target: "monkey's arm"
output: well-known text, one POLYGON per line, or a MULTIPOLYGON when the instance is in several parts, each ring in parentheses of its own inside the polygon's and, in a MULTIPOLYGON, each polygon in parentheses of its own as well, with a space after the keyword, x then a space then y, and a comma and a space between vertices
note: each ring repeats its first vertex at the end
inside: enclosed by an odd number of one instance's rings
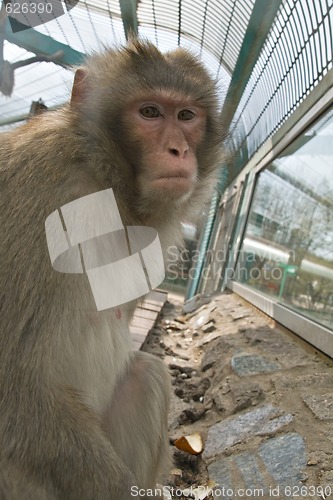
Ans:
POLYGON ((69 388, 58 388, 56 393, 41 401, 39 395, 25 395, 27 405, 30 398, 30 406, 18 416, 12 415, 11 425, 7 425, 7 419, 0 424, 7 427, 7 432, 2 442, 2 456, 7 456, 8 462, 14 464, 37 484, 43 485, 54 492, 56 498, 63 500, 129 500, 131 486, 137 484, 137 480, 114 449, 109 438, 101 429, 100 421, 95 412, 80 401, 79 395, 69 388))

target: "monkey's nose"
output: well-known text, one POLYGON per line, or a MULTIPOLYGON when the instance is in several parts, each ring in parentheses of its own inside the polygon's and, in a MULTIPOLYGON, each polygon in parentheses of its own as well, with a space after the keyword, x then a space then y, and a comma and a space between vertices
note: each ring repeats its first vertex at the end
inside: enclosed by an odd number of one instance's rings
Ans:
POLYGON ((169 148, 169 152, 174 156, 178 157, 179 158, 183 158, 187 155, 188 149, 189 149, 187 145, 184 145, 184 146, 176 148, 169 148))

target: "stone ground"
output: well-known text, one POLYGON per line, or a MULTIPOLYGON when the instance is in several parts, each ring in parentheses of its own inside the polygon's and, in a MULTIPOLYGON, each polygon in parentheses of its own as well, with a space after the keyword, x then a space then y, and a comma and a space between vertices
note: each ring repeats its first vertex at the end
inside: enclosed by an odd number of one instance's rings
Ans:
POLYGON ((196 456, 174 449, 174 467, 165 488, 173 499, 193 498, 197 500, 209 498, 236 499, 274 498, 321 499, 333 499, 333 361, 276 323, 236 295, 228 292, 215 297, 208 303, 187 314, 183 315, 181 299, 173 297, 166 302, 159 320, 146 339, 143 349, 163 358, 169 367, 172 381, 172 400, 169 431, 172 439, 197 432, 202 435, 204 446, 203 453, 196 456))

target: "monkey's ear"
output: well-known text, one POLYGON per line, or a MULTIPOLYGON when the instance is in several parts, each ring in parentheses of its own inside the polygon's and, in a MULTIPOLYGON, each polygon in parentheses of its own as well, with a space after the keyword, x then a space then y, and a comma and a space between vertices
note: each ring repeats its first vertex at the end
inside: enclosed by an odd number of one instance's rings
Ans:
POLYGON ((75 108, 79 106, 83 102, 84 96, 86 93, 88 84, 87 83, 87 71, 82 68, 78 68, 75 73, 70 102, 70 109, 75 108))

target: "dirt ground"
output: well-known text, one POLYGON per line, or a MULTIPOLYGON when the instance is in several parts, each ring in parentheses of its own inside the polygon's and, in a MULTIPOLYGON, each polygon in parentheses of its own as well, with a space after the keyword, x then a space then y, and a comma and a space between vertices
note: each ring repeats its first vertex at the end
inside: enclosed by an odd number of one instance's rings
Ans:
MULTIPOLYGON (((317 486, 323 482, 332 479, 333 488, 333 431, 332 427, 333 405, 328 407, 329 415, 316 415, 305 405, 312 393, 323 393, 333 387, 333 362, 290 333, 277 329, 274 322, 234 294, 226 294, 214 298, 207 304, 186 315, 182 313, 183 300, 180 296, 169 296, 155 326, 148 336, 142 349, 162 358, 169 367, 172 384, 172 396, 169 423, 169 433, 171 441, 197 432, 201 435, 204 448, 209 428, 224 419, 249 411, 255 407, 268 403, 288 411, 293 421, 287 425, 287 431, 299 432, 306 439, 307 453, 307 462, 301 477, 302 484, 313 484, 317 486), (269 364, 267 369, 253 375, 242 377, 232 369, 232 356, 238 353, 257 354, 259 349, 269 364), (303 384, 310 388, 308 395, 303 384)), ((177 490, 177 495, 170 497, 179 500, 190 498, 200 500, 208 497, 195 493, 195 488, 209 485, 208 465, 201 455, 191 455, 172 446, 174 457, 174 466, 166 485, 177 490), (184 495, 180 497, 179 490, 184 490, 184 495), (186 491, 190 487, 191 495, 186 491)), ((224 456, 253 449, 260 444, 259 437, 250 437, 226 450, 224 456)), ((318 495, 312 498, 332 498, 318 495)))

